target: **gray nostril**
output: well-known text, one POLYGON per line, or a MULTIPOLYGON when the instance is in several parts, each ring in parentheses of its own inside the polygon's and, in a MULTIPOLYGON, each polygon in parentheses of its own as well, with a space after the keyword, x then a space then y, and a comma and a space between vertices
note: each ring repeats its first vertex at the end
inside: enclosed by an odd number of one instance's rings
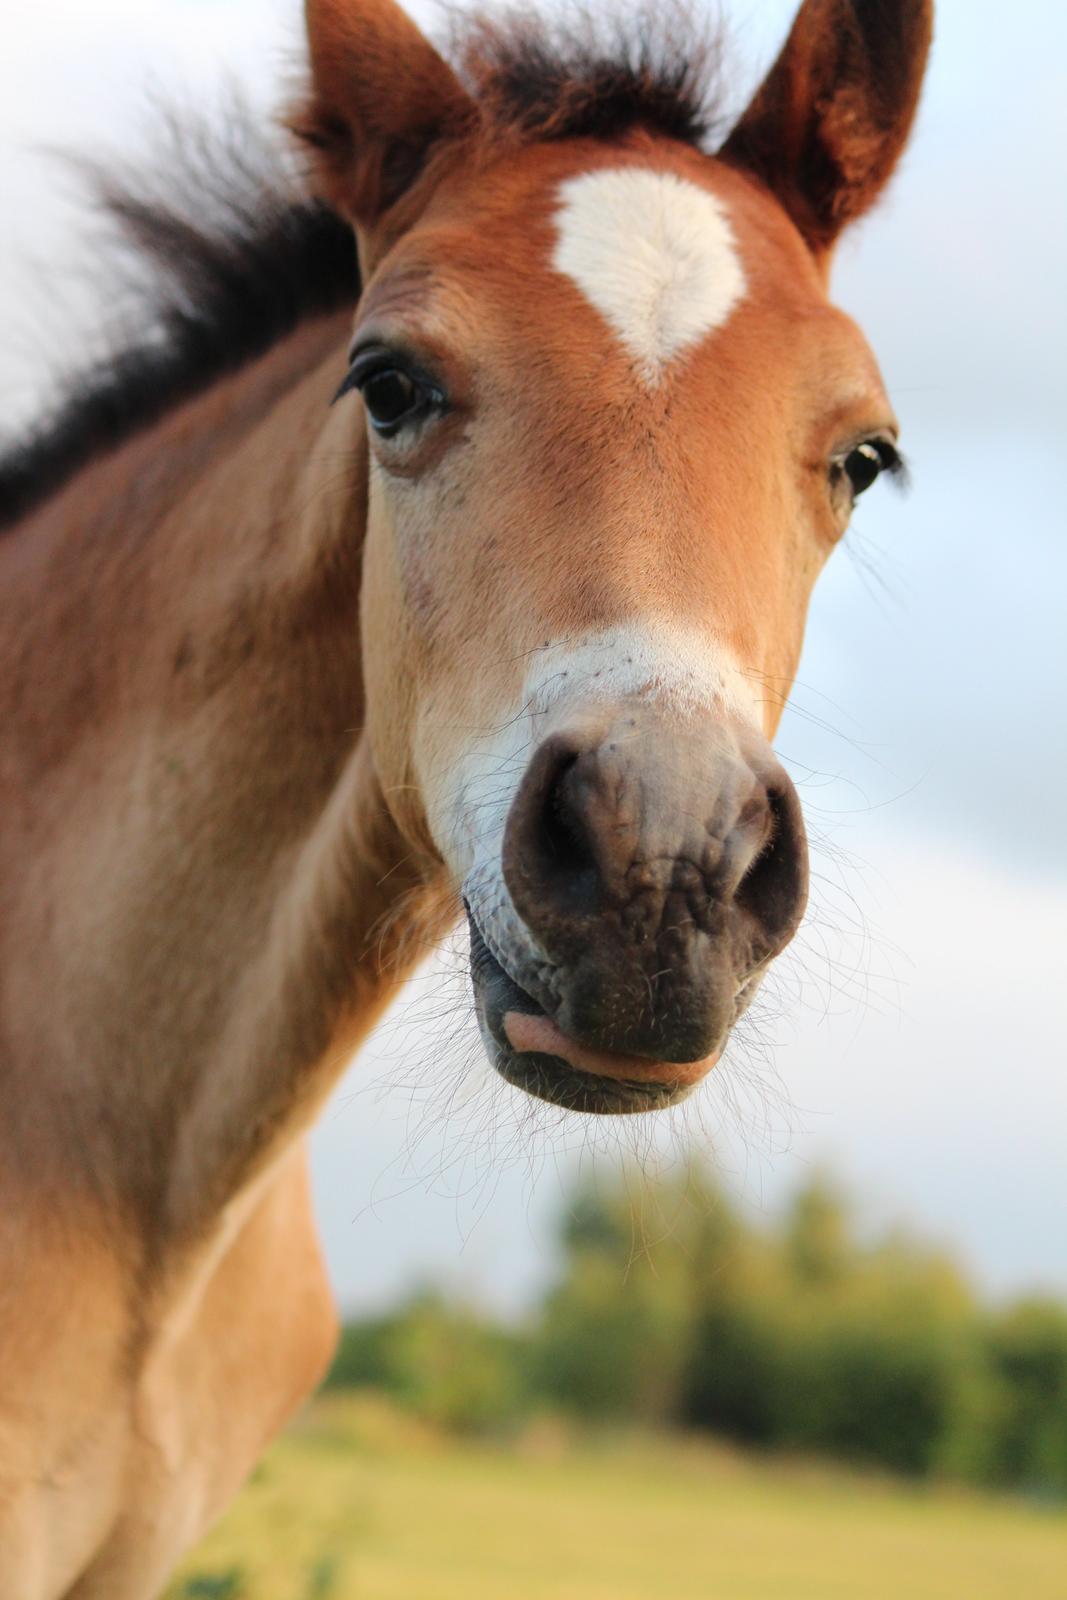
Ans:
POLYGON ((581 753, 572 750, 564 753, 547 777, 540 805, 534 819, 531 842, 533 862, 544 893, 561 908, 570 907, 572 911, 588 910, 600 901, 600 867, 587 809, 586 786, 580 771, 581 753))
POLYGON ((574 739, 557 736, 547 740, 534 757, 514 801, 505 834, 503 854, 504 878, 518 913, 542 940, 551 931, 557 939, 565 939, 576 927, 575 919, 584 919, 600 905, 601 891, 595 823, 589 816, 590 780, 589 761, 596 758, 576 747, 574 739))
POLYGON ((767 841, 748 869, 735 894, 735 903, 757 921, 770 954, 782 946, 795 931, 804 910, 807 880, 806 849, 797 804, 789 787, 771 787, 767 793, 771 824, 767 841))
POLYGON ((577 872, 595 864, 591 846, 568 782, 578 761, 576 752, 565 757, 547 785, 540 819, 541 845, 557 870, 577 872))

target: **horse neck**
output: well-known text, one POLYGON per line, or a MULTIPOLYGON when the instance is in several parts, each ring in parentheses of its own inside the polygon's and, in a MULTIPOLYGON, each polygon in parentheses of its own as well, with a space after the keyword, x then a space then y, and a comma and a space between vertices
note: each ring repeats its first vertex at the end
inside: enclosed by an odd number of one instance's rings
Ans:
POLYGON ((155 1237, 195 1230, 304 1123, 419 951, 410 933, 434 921, 424 863, 412 861, 388 817, 364 735, 357 596, 366 505, 366 455, 346 418, 326 404, 340 373, 344 322, 318 323, 83 475, 3 549, 0 661, 5 738, 0 767, 7 816, 1 846, 0 1126, 18 1181, 92 1190, 155 1237))

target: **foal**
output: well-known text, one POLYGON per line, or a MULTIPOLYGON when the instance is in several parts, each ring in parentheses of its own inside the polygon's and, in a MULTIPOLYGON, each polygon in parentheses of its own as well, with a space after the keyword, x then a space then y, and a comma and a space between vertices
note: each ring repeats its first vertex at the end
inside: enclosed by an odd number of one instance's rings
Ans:
POLYGON ((409 971, 421 942, 467 909, 478 1014, 488 1055, 505 1078, 566 1107, 636 1113, 680 1099, 709 1071, 764 971, 798 926, 806 894, 805 838, 795 792, 768 745, 798 658, 809 590, 863 490, 898 465, 895 422, 864 339, 825 294, 834 241, 882 192, 911 128, 931 29, 927 0, 806 0, 779 59, 738 126, 712 158, 693 43, 611 57, 532 23, 475 23, 449 65, 391 0, 309 0, 310 94, 293 120, 325 200, 233 191, 223 229, 119 193, 112 206, 178 287, 158 337, 119 357, 0 468, 0 677, 4 735, 0 751, 0 1592, 6 1600, 147 1600, 327 1365, 335 1324, 308 1208, 304 1134, 340 1069, 409 971))

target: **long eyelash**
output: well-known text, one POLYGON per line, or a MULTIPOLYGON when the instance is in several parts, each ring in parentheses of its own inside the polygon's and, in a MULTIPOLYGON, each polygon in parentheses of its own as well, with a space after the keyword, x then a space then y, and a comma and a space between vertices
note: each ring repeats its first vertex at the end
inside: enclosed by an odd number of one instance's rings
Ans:
POLYGON ((894 486, 902 493, 908 492, 912 485, 912 474, 909 462, 895 445, 886 440, 879 441, 879 448, 883 461, 883 470, 889 477, 894 486))
POLYGON ((330 401, 330 407, 334 405, 347 394, 358 388, 358 379, 362 376, 353 366, 346 374, 341 384, 330 401))

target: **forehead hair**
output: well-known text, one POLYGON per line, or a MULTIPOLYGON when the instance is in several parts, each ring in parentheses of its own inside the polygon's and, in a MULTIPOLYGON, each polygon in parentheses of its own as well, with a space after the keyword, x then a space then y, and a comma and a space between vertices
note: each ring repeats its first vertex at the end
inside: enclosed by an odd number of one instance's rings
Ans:
POLYGON ((449 54, 478 106, 486 131, 534 142, 578 138, 615 140, 637 127, 704 149, 725 129, 720 89, 722 52, 719 35, 676 0, 665 0, 654 8, 643 4, 596 20, 581 7, 572 7, 556 18, 518 10, 470 15, 455 23, 449 54))

